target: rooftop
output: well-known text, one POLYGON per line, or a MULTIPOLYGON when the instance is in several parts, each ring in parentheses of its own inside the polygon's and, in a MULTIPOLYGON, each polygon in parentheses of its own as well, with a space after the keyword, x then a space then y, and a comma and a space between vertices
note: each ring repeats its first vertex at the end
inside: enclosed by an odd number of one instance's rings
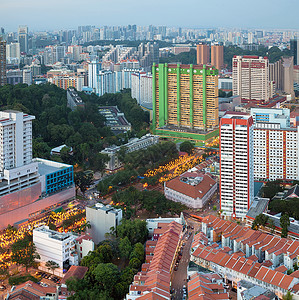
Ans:
POLYGON ((251 205, 249 210, 247 214, 247 217, 252 218, 254 218, 258 215, 266 211, 268 204, 270 200, 269 198, 261 198, 255 197, 254 200, 251 205))
POLYGON ((209 190, 216 184, 217 184, 215 180, 211 178, 211 176, 207 174, 204 174, 198 171, 191 171, 189 170, 181 175, 165 183, 166 187, 176 191, 193 198, 198 199, 196 198, 202 199, 209 190))
POLYGON ((34 229, 33 232, 39 232, 47 234, 49 238, 54 239, 61 241, 63 241, 71 237, 77 238, 72 233, 68 232, 67 233, 63 232, 62 233, 49 229, 49 227, 44 225, 34 229))
POLYGON ((50 174, 60 170, 68 168, 73 166, 66 164, 57 162, 43 159, 37 158, 33 159, 33 162, 38 162, 38 171, 41 176, 50 174))
POLYGON ((106 119, 106 124, 108 127, 121 126, 131 126, 131 125, 126 119, 123 113, 120 112, 117 106, 103 106, 99 107, 99 113, 103 115, 106 119))
POLYGON ((80 266, 76 266, 72 265, 65 275, 61 282, 63 284, 65 284, 68 279, 73 278, 79 279, 83 279, 87 271, 88 271, 88 267, 80 266))

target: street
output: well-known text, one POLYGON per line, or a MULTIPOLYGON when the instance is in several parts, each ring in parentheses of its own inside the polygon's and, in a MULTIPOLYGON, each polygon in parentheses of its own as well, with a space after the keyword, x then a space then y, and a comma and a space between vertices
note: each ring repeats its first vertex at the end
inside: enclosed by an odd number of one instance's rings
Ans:
POLYGON ((182 240, 182 246, 185 242, 185 246, 183 246, 182 257, 178 265, 178 267, 177 271, 173 271, 172 285, 171 287, 173 291, 172 298, 172 299, 176 299, 179 300, 183 299, 183 293, 182 289, 184 285, 187 286, 187 268, 189 263, 190 257, 190 251, 192 240, 193 240, 194 230, 189 229, 184 235, 184 237, 182 240), (189 236, 190 231, 191 235, 189 236))

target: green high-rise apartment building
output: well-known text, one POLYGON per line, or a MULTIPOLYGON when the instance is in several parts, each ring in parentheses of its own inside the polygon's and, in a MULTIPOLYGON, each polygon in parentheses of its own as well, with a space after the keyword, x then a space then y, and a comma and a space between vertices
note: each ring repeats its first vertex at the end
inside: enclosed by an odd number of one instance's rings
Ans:
POLYGON ((163 64, 156 65, 154 64, 152 68, 153 80, 153 129, 154 133, 163 137, 170 137, 180 139, 190 139, 203 142, 218 134, 218 126, 219 122, 218 113, 218 70, 211 66, 197 65, 163 64))

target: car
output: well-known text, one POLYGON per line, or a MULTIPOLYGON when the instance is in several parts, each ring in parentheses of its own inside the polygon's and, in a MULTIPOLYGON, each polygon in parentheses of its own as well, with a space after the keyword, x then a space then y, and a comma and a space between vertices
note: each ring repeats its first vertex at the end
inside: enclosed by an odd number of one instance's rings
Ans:
POLYGON ((176 265, 174 269, 176 272, 178 269, 178 267, 176 265))
POLYGON ((2 291, 6 289, 7 288, 3 285, 0 285, 0 290, 2 291))
POLYGON ((225 289, 228 289, 229 287, 229 285, 225 284, 223 285, 225 289))

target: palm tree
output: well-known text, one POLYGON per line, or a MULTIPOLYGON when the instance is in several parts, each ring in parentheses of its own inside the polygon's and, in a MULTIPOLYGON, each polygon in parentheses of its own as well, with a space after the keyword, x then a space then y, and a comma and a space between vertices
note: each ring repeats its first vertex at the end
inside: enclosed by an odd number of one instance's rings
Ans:
POLYGON ((292 300, 293 298, 292 293, 291 295, 290 291, 288 291, 287 294, 282 297, 283 300, 292 300))
POLYGON ((54 275, 54 270, 60 267, 59 266, 55 261, 50 261, 52 260, 48 261, 47 261, 45 265, 49 271, 51 269, 54 275))

